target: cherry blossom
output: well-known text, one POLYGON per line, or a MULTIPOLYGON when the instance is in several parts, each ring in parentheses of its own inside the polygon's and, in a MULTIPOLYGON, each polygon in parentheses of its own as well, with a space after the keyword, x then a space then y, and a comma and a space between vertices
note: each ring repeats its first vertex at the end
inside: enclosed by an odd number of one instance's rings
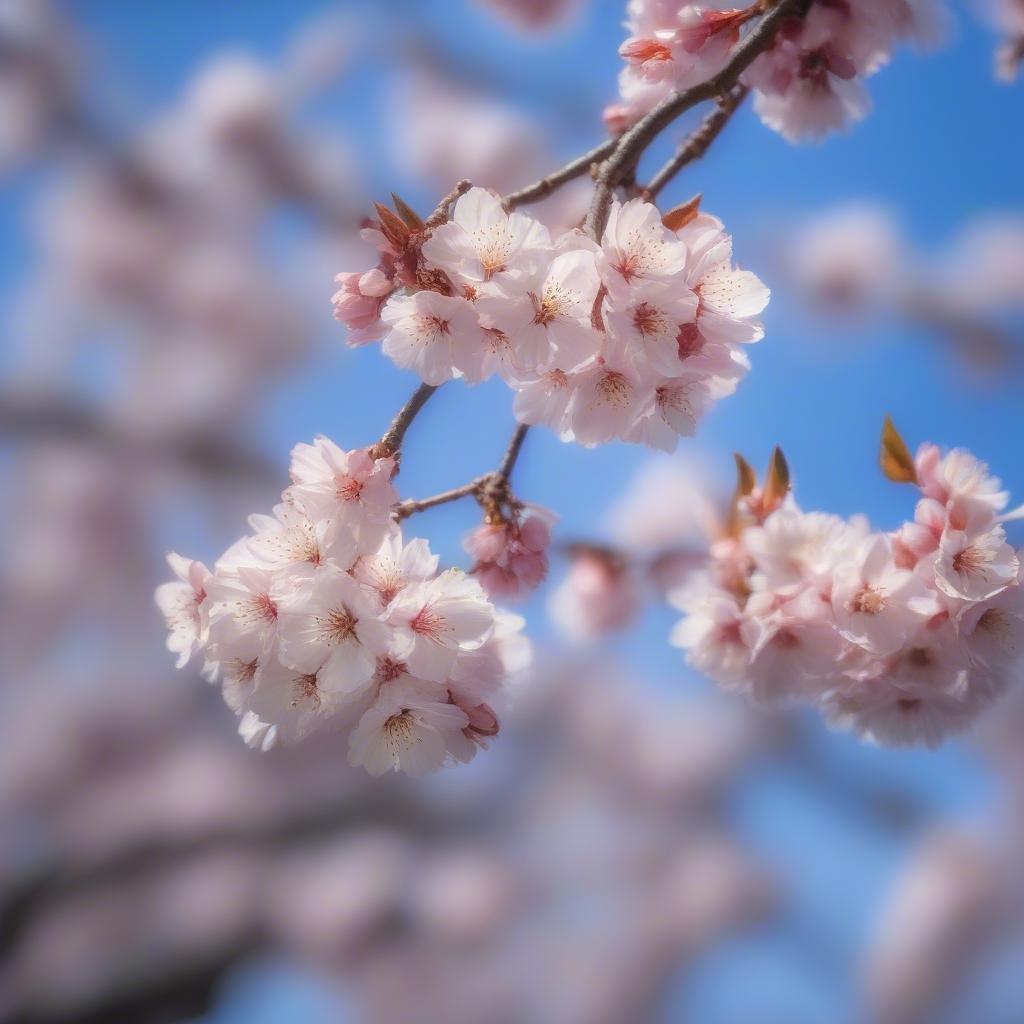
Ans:
POLYGON ((550 543, 550 523, 554 517, 549 511, 530 508, 516 514, 510 521, 486 522, 474 530, 467 538, 464 545, 466 550, 475 560, 472 572, 491 599, 512 599, 525 597, 545 579, 548 571, 547 549, 550 543))
POLYGON ((797 701, 818 705, 831 725, 852 729, 876 743, 937 745, 949 734, 966 730, 1005 688, 1024 658, 1024 570, 998 519, 1009 498, 983 464, 961 449, 946 454, 927 444, 905 466, 924 496, 917 502, 914 519, 890 534, 871 532, 866 521, 801 511, 791 497, 766 503, 767 486, 737 497, 721 538, 712 544, 706 571, 690 574, 671 600, 685 614, 672 636, 690 662, 729 689, 766 703, 797 701))
POLYGON ((477 313, 468 299, 447 296, 431 291, 419 291, 412 294, 393 297, 382 310, 381 317, 388 329, 383 340, 382 351, 399 366, 416 372, 425 383, 438 385, 452 378, 456 372, 456 353, 476 344, 479 335, 477 313))
MULTIPOLYGON (((377 773, 393 768, 419 775, 450 760, 467 761, 500 730, 498 715, 508 678, 529 663, 530 647, 522 636, 523 619, 495 610, 478 581, 455 567, 438 574, 438 560, 424 539, 404 539, 393 515, 398 498, 391 481, 395 459, 373 457, 365 450, 346 451, 322 436, 311 445, 298 444, 292 454, 292 481, 272 516, 251 516, 252 533, 233 544, 210 572, 201 564, 173 555, 168 559, 179 580, 160 586, 155 597, 169 624, 169 646, 183 664, 197 652, 206 658, 204 676, 220 682, 225 703, 239 716, 242 740, 259 750, 298 741, 324 728, 349 735, 351 761, 377 773)), ((546 529, 538 517, 516 523, 506 560, 529 586, 543 576, 546 529)))
POLYGON ((457 570, 451 569, 431 580, 411 585, 400 592, 390 604, 385 614, 386 621, 395 629, 394 653, 414 674, 439 683, 449 676, 460 653, 475 650, 483 644, 493 628, 494 612, 479 583, 457 570))
POLYGON ((506 213, 498 197, 484 188, 474 187, 456 201, 450 220, 434 230, 422 248, 423 256, 438 269, 442 270, 454 281, 475 290, 482 283, 516 276, 528 270, 543 257, 552 244, 548 230, 538 222, 518 212, 506 213))
POLYGON ((177 668, 183 668, 196 652, 205 645, 207 628, 206 586, 211 574, 202 562, 187 559, 171 551, 167 557, 168 563, 179 580, 160 585, 157 589, 155 599, 165 619, 169 633, 167 644, 169 650, 178 655, 177 668))
POLYGON ((471 723, 466 713, 453 704, 438 700, 430 690, 406 684, 385 689, 379 700, 362 717, 351 734, 349 742, 349 761, 356 766, 362 766, 373 775, 380 775, 392 770, 401 770, 415 778, 437 770, 452 752, 459 760, 469 760, 475 751, 474 743, 463 733, 471 723))
MULTIPOLYGON (((754 107, 764 123, 793 141, 821 137, 862 119, 871 107, 864 81, 883 67, 898 42, 934 43, 941 36, 944 19, 941 5, 930 0, 848 0, 812 5, 804 17, 785 21, 770 47, 744 73, 741 79, 755 90, 754 107)), ((683 3, 640 0, 628 5, 627 38, 618 51, 626 63, 619 78, 620 102, 606 107, 605 122, 611 130, 620 131, 639 120, 672 90, 684 90, 708 80, 727 63, 747 21, 758 14, 758 4, 730 11, 683 3)))
POLYGON ((597 355, 602 338, 592 324, 592 315, 600 284, 593 254, 588 249, 577 249, 562 253, 533 273, 525 272, 518 280, 499 285, 495 292, 482 295, 475 305, 487 323, 507 338, 515 338, 515 364, 521 371, 530 372, 554 368, 569 371, 597 355))

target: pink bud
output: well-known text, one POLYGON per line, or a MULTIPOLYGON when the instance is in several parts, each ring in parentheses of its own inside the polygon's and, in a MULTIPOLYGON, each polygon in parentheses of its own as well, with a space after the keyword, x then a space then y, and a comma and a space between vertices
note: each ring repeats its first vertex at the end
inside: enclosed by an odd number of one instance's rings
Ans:
POLYGON ((525 587, 532 589, 539 585, 545 578, 547 574, 547 559, 542 555, 528 551, 522 551, 510 557, 510 569, 525 587))
POLYGON ((390 294, 394 289, 394 284, 379 268, 375 268, 361 275, 358 282, 360 292, 365 296, 382 297, 390 294))
POLYGON ((522 545, 529 551, 540 554, 548 548, 551 539, 549 526, 543 519, 537 516, 527 516, 520 526, 519 538, 522 545))
POLYGON ((469 534, 464 543, 465 550, 477 561, 483 563, 490 563, 499 561, 505 553, 508 543, 508 528, 503 524, 484 524, 477 527, 469 534))
POLYGON ((475 575, 488 597, 495 601, 517 597, 520 588, 518 580, 514 573, 493 563, 486 563, 479 566, 475 571, 475 575))

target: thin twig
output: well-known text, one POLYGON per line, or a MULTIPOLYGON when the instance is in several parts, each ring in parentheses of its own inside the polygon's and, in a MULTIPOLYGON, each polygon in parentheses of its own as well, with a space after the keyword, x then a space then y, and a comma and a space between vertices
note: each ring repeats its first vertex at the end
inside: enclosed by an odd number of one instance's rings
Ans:
POLYGON ((509 194, 502 199, 506 210, 511 210, 517 207, 546 197, 567 182, 591 172, 592 167, 611 153, 618 143, 618 136, 605 141, 579 157, 534 183, 509 194))
POLYGON ((687 165, 701 158, 721 132, 748 95, 749 87, 741 84, 719 98, 714 109, 710 112, 698 128, 687 138, 674 155, 652 177, 649 182, 639 193, 649 201, 653 200, 668 183, 687 165))
POLYGON ((496 473, 496 482, 502 485, 507 485, 513 469, 520 454, 526 436, 530 428, 528 424, 520 424, 511 438, 508 448, 496 473))
POLYGON ((660 133, 678 117, 699 103, 712 99, 729 91, 737 84, 741 75, 759 55, 770 47, 783 24, 790 19, 803 17, 814 0, 779 0, 736 47, 728 63, 716 74, 706 81, 688 89, 671 93, 624 134, 598 173, 597 185, 585 225, 588 234, 595 238, 600 236, 607 221, 614 190, 625 179, 634 172, 641 155, 660 133))
POLYGON ((408 401, 396 415, 388 430, 371 450, 372 455, 377 458, 394 456, 399 452, 405 435, 415 418, 429 399, 437 391, 438 386, 422 383, 408 401))
POLYGON ((473 495, 479 494, 491 476, 487 475, 475 479, 466 484, 426 498, 416 500, 412 499, 403 502, 396 506, 394 514, 397 519, 401 520, 428 509, 473 495))
POLYGON ((454 202, 472 188, 472 182, 467 179, 461 179, 453 189, 439 204, 424 224, 424 228, 428 230, 439 226, 447 220, 449 215, 449 209, 454 202))
POLYGON ((469 496, 475 497, 491 511, 500 511, 502 505, 516 505, 509 492, 509 479, 522 448, 529 426, 519 424, 497 469, 465 484, 423 499, 411 499, 398 504, 394 510, 395 518, 400 521, 410 516, 434 507, 456 501, 469 496))

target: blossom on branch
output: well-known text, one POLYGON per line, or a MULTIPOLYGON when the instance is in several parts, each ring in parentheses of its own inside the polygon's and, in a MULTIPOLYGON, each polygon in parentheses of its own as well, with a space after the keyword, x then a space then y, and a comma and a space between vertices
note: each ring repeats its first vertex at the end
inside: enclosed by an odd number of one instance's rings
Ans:
POLYGON ((209 573, 202 564, 171 555, 170 562, 181 581, 160 586, 156 597, 170 630, 168 645, 183 666, 195 653, 205 656, 207 677, 220 680, 226 702, 241 718, 240 733, 253 745, 265 750, 275 742, 291 743, 325 727, 348 735, 350 761, 376 774, 392 769, 418 774, 436 769, 448 760, 468 761, 499 727, 495 710, 510 673, 523 666, 529 647, 520 636, 523 620, 497 612, 477 580, 456 568, 437 573, 437 560, 424 540, 405 541, 392 517, 397 495, 391 482, 396 460, 375 457, 366 450, 345 451, 322 436, 311 445, 297 444, 292 457, 292 480, 273 516, 252 516, 252 533, 232 546, 209 573))
POLYGON ((923 493, 912 522, 889 534, 869 531, 865 522, 800 511, 789 494, 780 503, 766 504, 756 489, 737 496, 728 536, 712 546, 709 561, 671 596, 684 615, 672 638, 693 664, 728 688, 764 702, 800 701, 818 705, 830 722, 883 744, 937 744, 950 734, 965 730, 1009 684, 1024 658, 1024 570, 1002 527, 1008 496, 985 466, 967 452, 955 450, 943 455, 934 445, 923 445, 913 459, 894 431, 887 430, 887 473, 894 479, 915 483, 923 493))
MULTIPOLYGON (((363 305, 363 297, 335 304, 359 345, 366 340, 365 323, 371 315, 379 326, 385 354, 432 385, 460 376, 475 384, 498 372, 517 393, 514 408, 520 423, 547 425, 563 439, 591 446, 619 439, 672 451, 680 436, 692 435, 701 416, 719 399, 733 392, 750 365, 741 347, 763 337, 759 317, 770 295, 755 274, 734 268, 730 238, 717 218, 696 212, 678 228, 667 227, 657 207, 639 198, 614 204, 598 244, 574 228, 555 238, 528 215, 505 212, 499 200, 484 188, 471 188, 455 202, 451 221, 436 227, 412 226, 379 206, 381 230, 371 232, 385 256, 379 271, 382 280, 393 265, 403 286, 389 294, 378 311, 363 305)), ((357 277, 360 290, 369 274, 357 277)))

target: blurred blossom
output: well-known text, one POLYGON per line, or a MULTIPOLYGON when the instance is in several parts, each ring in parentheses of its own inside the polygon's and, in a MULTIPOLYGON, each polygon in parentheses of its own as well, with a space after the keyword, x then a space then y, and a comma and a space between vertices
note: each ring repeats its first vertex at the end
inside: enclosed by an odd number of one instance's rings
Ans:
POLYGON ((475 0, 481 5, 492 10, 517 28, 529 31, 541 31, 563 26, 581 10, 586 0, 475 0))
POLYGON ((877 206, 860 204, 832 210, 801 225, 787 245, 788 269, 796 286, 809 301, 828 311, 862 316, 880 309, 889 309, 907 285, 907 276, 910 269, 901 232, 892 214, 877 206))
POLYGON ((971 971, 989 950, 991 942, 1007 920, 1005 867, 984 835, 953 828, 927 837, 912 856, 888 901, 884 904, 865 968, 866 997, 872 1016, 880 1024, 914 1024, 935 1019, 935 1015, 954 998, 971 971))
POLYGON ((941 290, 951 301, 965 309, 981 313, 1005 310, 1024 313, 1024 217, 1007 215, 1002 217, 988 217, 967 223, 941 256, 937 272, 941 290))
POLYGON ((591 640, 625 628, 639 615, 643 602, 643 592, 636 572, 627 559, 613 551, 587 545, 579 545, 569 552, 569 570, 564 580, 552 593, 548 607, 553 620, 566 636, 578 641, 591 640))
POLYGON ((609 533, 617 543, 630 549, 653 550, 689 545, 704 545, 721 529, 720 516, 724 501, 723 489, 704 457, 690 453, 667 457, 658 456, 647 459, 628 483, 624 493, 608 512, 609 533))
POLYGON ((69 26, 57 13, 57 8, 47 0, 7 0, 0 8, 0 175, 32 156, 60 132, 71 134, 88 126, 74 123, 84 112, 75 108, 82 63, 79 44, 69 26))
POLYGON ((978 376, 996 380, 1007 371, 1019 372, 1021 356, 1021 313, 1024 308, 1024 228, 1017 214, 987 215, 965 224, 943 247, 930 252, 915 251, 894 215, 876 206, 862 203, 836 209, 809 219, 794 232, 788 229, 781 245, 784 269, 799 297, 816 311, 864 320, 901 319, 924 328, 937 341, 949 346, 961 364, 978 376))

